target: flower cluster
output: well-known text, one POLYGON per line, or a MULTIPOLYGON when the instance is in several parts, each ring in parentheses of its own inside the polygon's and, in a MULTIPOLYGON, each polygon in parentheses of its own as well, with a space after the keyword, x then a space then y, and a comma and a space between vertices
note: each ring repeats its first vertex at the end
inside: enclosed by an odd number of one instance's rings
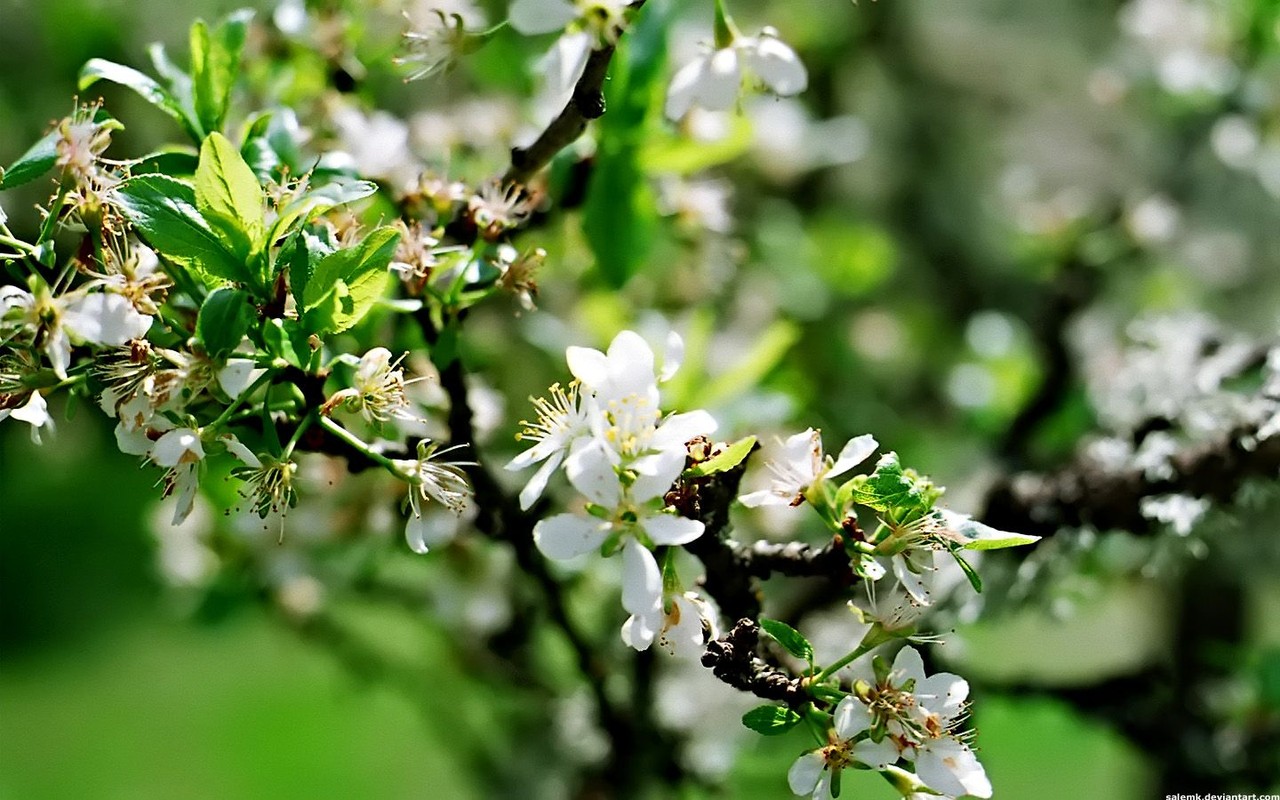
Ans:
POLYGON ((570 482, 586 499, 585 514, 562 513, 537 522, 533 533, 538 547, 549 559, 566 560, 597 550, 606 556, 623 554, 623 606, 631 615, 622 628, 623 641, 640 651, 658 640, 674 652, 702 644, 704 622, 714 630, 714 616, 703 600, 680 590, 669 560, 661 569, 652 549, 685 544, 703 535, 704 523, 672 514, 663 498, 685 468, 688 440, 714 432, 717 422, 704 410, 663 416, 659 401, 659 381, 671 377, 678 367, 679 339, 672 338, 661 372, 655 372, 655 354, 637 333, 625 330, 614 339, 607 352, 571 346, 565 356, 575 380, 566 388, 552 386, 550 399, 534 399, 537 420, 526 423, 521 438, 534 444, 507 465, 513 471, 543 462, 520 495, 522 507, 532 507, 556 469, 562 466, 570 482))
POLYGON ((1032 543, 1037 538, 993 529, 963 514, 935 506, 944 491, 910 469, 902 468, 895 453, 885 453, 870 475, 859 475, 837 487, 832 481, 866 460, 879 446, 869 434, 849 440, 835 459, 825 454, 819 433, 810 428, 781 442, 778 456, 766 463, 773 477, 768 488, 741 496, 740 501, 747 507, 778 506, 794 508, 806 504, 815 509, 835 532, 843 537, 857 574, 872 583, 892 572, 907 595, 920 606, 932 605, 931 584, 938 569, 935 556, 940 552, 950 553, 967 573, 970 569, 958 551, 995 549, 1032 543), (878 526, 869 534, 863 532, 855 509, 860 506, 874 514, 878 526))
POLYGON ((901 649, 890 668, 881 658, 862 659, 851 666, 853 692, 837 704, 828 745, 799 756, 787 775, 792 792, 821 800, 839 795, 840 771, 856 763, 884 772, 900 760, 913 763, 916 775, 930 791, 921 795, 992 797, 992 787, 960 728, 963 720, 969 688, 966 681, 950 673, 925 674, 922 658, 912 646, 901 649))

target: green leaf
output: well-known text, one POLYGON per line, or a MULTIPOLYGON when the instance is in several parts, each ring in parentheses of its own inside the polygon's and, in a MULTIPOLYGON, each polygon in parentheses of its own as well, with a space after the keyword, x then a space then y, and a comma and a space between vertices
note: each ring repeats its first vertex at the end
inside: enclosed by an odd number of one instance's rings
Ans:
POLYGON ((662 73, 665 63, 665 22, 670 13, 670 4, 652 4, 642 9, 627 38, 620 45, 606 89, 606 112, 600 123, 600 146, 590 180, 582 220, 583 231, 604 279, 611 287, 620 288, 636 273, 648 258, 658 231, 657 199, 641 165, 641 150, 662 102, 662 73))
POLYGON ((226 17, 211 34, 204 20, 197 20, 190 29, 191 69, 193 100, 196 114, 204 130, 211 133, 220 130, 225 119, 232 91, 238 74, 249 21, 254 13, 245 8, 226 17))
POLYGON ((306 370, 312 353, 308 344, 308 332, 295 320, 273 319, 268 319, 262 330, 264 345, 273 356, 282 358, 291 365, 306 370))
POLYGON ((749 436, 739 440, 725 449, 715 456, 692 467, 684 472, 685 477, 704 477, 733 469, 743 462, 756 446, 757 437, 749 436))
POLYGON ((143 174, 160 174, 178 178, 192 178, 198 165, 198 152, 191 148, 165 148, 142 157, 142 159, 131 167, 130 173, 135 176, 143 174))
POLYGON ((901 466, 896 452, 888 452, 881 457, 873 473, 869 476, 859 476, 842 488, 842 494, 848 486, 850 490, 850 498, 855 502, 881 512, 887 512, 892 509, 915 504, 923 499, 916 481, 906 474, 901 466))
MULTIPOLYGON (((337 248, 333 243, 304 229, 300 229, 288 238, 280 250, 275 263, 275 271, 288 270, 290 287, 298 307, 303 308, 306 287, 315 268, 322 259, 334 252, 337 248)), ((329 229, 322 229, 322 233, 327 234, 329 229)))
POLYGON ((753 387, 782 361, 801 336, 800 328, 792 321, 782 319, 773 321, 763 332, 746 356, 740 359, 735 366, 721 373, 694 394, 696 401, 690 404, 696 407, 718 406, 753 387))
POLYGON ((583 211, 582 224, 585 237, 595 257, 597 266, 605 280, 611 287, 622 288, 647 260, 656 237, 658 218, 656 200, 653 191, 638 164, 637 150, 634 145, 601 148, 589 182, 588 198, 583 211))
POLYGON ((396 251, 400 234, 394 228, 384 227, 375 230, 356 246, 334 252, 322 258, 307 281, 303 293, 304 324, 315 333, 340 332, 349 329, 362 318, 386 290, 390 276, 387 268, 396 251))
POLYGON ((197 208, 194 188, 190 184, 161 175, 139 175, 122 183, 116 188, 117 207, 145 240, 163 256, 199 274, 233 282, 247 283, 251 278, 244 261, 228 249, 219 236, 213 232, 197 208))
POLYGON ((753 141, 753 133, 750 121, 744 116, 735 116, 730 119, 728 133, 708 142, 687 136, 658 132, 644 143, 640 161, 647 171, 658 173, 672 173, 686 176, 734 161, 749 152, 753 141))
POLYGON ((764 735, 778 735, 786 732, 798 724, 802 718, 798 713, 788 707, 775 705, 763 705, 752 709, 744 714, 742 718, 742 723, 745 727, 764 735))
POLYGON ((938 512, 939 516, 952 534, 963 541, 959 543, 964 550, 992 550, 1031 544, 1038 541, 1041 537, 999 530, 977 521, 966 515, 950 512, 938 512))
POLYGON ((973 567, 960 554, 958 550, 952 550, 951 554, 975 591, 981 593, 983 589, 983 584, 981 578, 973 567))
POLYGON ((790 626, 778 620, 762 617, 759 621, 760 629, 780 644, 791 654, 808 662, 812 662, 813 656, 812 646, 802 634, 790 626))
POLYGON ((192 138, 199 141, 204 135, 197 120, 192 119, 176 97, 148 76, 130 67, 102 59, 95 58, 87 62, 81 70, 78 83, 79 89, 83 91, 102 79, 120 85, 132 90, 153 106, 165 113, 178 122, 192 138))
POLYGON ((195 174, 195 196, 197 207, 214 232, 220 236, 231 251, 245 261, 260 248, 264 232, 263 192, 256 177, 237 149, 221 133, 213 132, 202 143, 198 165, 195 174))
POLYGON ((249 294, 242 290, 223 287, 215 290, 205 300, 198 313, 196 328, 196 334, 209 356, 218 359, 223 358, 238 346, 254 321, 256 314, 249 294))
POLYGON ((0 188, 8 189, 26 183, 39 177, 52 169, 57 159, 56 145, 61 133, 55 129, 40 139, 11 165, 6 169, 0 171, 0 188))

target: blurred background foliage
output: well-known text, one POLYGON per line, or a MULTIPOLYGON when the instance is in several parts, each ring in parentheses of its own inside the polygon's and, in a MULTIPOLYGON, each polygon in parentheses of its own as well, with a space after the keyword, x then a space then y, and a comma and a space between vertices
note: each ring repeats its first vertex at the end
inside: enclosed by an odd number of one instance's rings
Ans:
MULTIPOLYGON (((527 396, 562 378, 564 345, 604 343, 620 327, 681 330, 690 354, 669 395, 672 407, 709 407, 728 436, 821 427, 830 443, 867 431, 948 487, 951 505, 975 510, 992 478, 1011 468, 1052 468, 1101 425, 1115 431, 1136 412, 1108 385, 1133 322, 1163 313, 1203 314, 1246 336, 1270 341, 1280 306, 1280 116, 1277 8, 1271 0, 1081 0, 1077 2, 738 0, 730 5, 745 31, 772 23, 805 59, 812 87, 800 99, 748 98, 742 117, 697 115, 678 130, 655 115, 670 66, 660 68, 646 96, 612 96, 586 200, 524 237, 550 251, 536 313, 494 303, 474 311, 462 353, 492 394, 490 453, 505 461, 527 396), (1049 405, 1032 430, 1016 424, 1033 402, 1049 405), (632 127, 637 149, 607 150, 632 127)), ((564 776, 543 768, 548 751, 593 746, 583 687, 569 677, 549 688, 512 685, 455 637, 481 605, 465 606, 448 570, 493 582, 493 545, 466 541, 419 559, 399 542, 391 495, 372 495, 383 514, 318 526, 313 537, 301 510, 286 535, 301 566, 280 570, 222 547, 211 567, 158 532, 155 476, 114 450, 109 427, 92 407, 72 407, 53 442, 37 449, 10 423, 0 435, 0 797, 556 797, 564 776), (542 715, 549 691, 561 736, 547 736, 542 715), (321 601, 336 626, 309 617, 321 601)), ((1188 536, 1086 532, 1054 542, 1059 568, 1040 567, 1034 588, 998 579, 982 603, 954 609, 957 636, 938 653, 975 683, 980 753, 1002 798, 1149 798, 1170 766, 1052 693, 1137 671, 1174 653, 1187 572, 1250 570, 1232 649, 1208 654, 1223 664, 1218 685, 1200 701, 1248 721, 1280 709, 1280 580, 1276 579, 1275 497, 1260 487, 1257 502, 1213 515, 1188 536)), ((445 78, 405 84, 391 62, 403 26, 396 3, 316 3, 333 27, 256 41, 245 101, 273 94, 319 124, 315 141, 349 152, 363 171, 391 182, 408 162, 474 182, 495 173, 553 105, 524 102, 538 90, 532 65, 551 42, 504 31, 445 78)), ((9 163, 71 108, 77 70, 91 56, 143 67, 149 41, 183 54, 188 22, 246 5, 206 0, 0 0, 0 162, 9 163)), ((706 741, 695 761, 734 797, 780 797, 801 736, 762 739, 737 732, 738 751, 706 741)), ((108 155, 135 156, 180 137, 172 124, 125 91, 102 85, 108 109, 127 124, 108 155)), ((710 33, 711 2, 649 2, 675 21, 664 45, 681 64, 710 33)), ((34 184, 0 197, 19 234, 48 187, 34 184)), ((601 583, 575 583, 575 606, 605 631, 617 622, 590 602, 601 583)), ((571 185, 590 138, 551 166, 552 187, 571 185)), ((552 635, 537 637, 535 660, 554 665, 568 658, 552 635)), ((261 18, 282 21, 298 4, 256 3, 261 18)), ((762 533, 780 520, 744 520, 740 537, 762 533)), ((502 2, 476 3, 490 21, 503 19, 502 2)), ((1230 741, 1203 743, 1230 758, 1230 741)))

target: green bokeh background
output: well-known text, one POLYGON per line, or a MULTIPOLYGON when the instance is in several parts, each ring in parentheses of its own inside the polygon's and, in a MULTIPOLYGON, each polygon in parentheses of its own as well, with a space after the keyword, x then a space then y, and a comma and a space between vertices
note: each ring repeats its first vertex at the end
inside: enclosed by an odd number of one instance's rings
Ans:
MULTIPOLYGON (((324 648, 302 638, 255 605, 201 624, 159 584, 148 525, 155 475, 115 451, 109 430, 94 409, 79 407, 61 415, 57 439, 37 450, 15 424, 0 425, 0 798, 483 798, 496 796, 475 764, 478 750, 491 753, 512 746, 503 722, 517 712, 493 686, 472 676, 452 657, 447 636, 430 626, 410 627, 361 607, 343 610, 372 638, 395 641, 414 692, 362 678, 324 648)), ((241 3, 133 0, 0 0, 0 161, 8 162, 71 107, 75 72, 91 56, 140 64, 144 43, 160 39, 179 53, 192 16, 213 17, 241 3)), ((838 426, 868 428, 947 482, 964 473, 974 443, 987 440, 1025 395, 1029 367, 1019 361, 993 366, 1005 382, 994 406, 970 416, 947 412, 933 429, 920 424, 940 416, 936 390, 898 378, 930 372, 930 364, 869 364, 820 338, 820 308, 804 322, 801 366, 780 369, 772 378, 838 426), (868 400, 856 390, 864 381, 885 386, 891 401, 868 400), (829 375, 805 370, 826 358, 829 375)), ((979 690, 976 715, 980 751, 1000 798, 1015 800, 1134 800, 1150 796, 1154 766, 1107 728, 1053 701, 1014 698, 979 690)), ((1091 680, 1147 659, 1166 645, 1160 585, 1121 582, 1080 601, 1070 622, 1050 622, 1040 613, 967 632, 966 674, 999 678, 1026 675, 1067 683, 1091 680)), ((798 304, 835 286, 853 306, 876 301, 872 292, 893 270, 879 226, 849 223, 838 208, 774 214, 755 246, 795 261, 794 236, 807 236, 811 249, 801 254, 810 271, 776 278, 798 304)), ((1089 59, 1114 26, 1114 3, 1020 4, 969 2, 925 14, 934 27, 1013 15, 1005 43, 1024 61, 1039 43, 1057 43, 1045 57, 1072 64, 1089 59)), ((782 773, 805 742, 791 735, 777 740, 752 738, 730 776, 726 797, 788 797, 782 773)), ((1209 304, 1173 272, 1155 273, 1134 290, 1157 308, 1189 296, 1209 304)), ((901 302, 913 341, 960 340, 929 308, 917 314, 901 302)), ((957 109, 957 127, 974 135, 1001 124, 995 109, 957 109)), ((943 187, 965 180, 947 172, 980 168, 993 154, 979 148, 941 165, 943 187)), ((123 119, 156 119, 120 92, 112 108, 123 119)), ((610 316, 612 301, 599 294, 586 298, 580 317, 610 316)), ((991 252, 990 230, 976 225, 968 238, 977 254, 991 252)), ((820 16, 810 12, 797 27, 821 47, 820 16)), ((896 286, 926 285, 939 276, 912 273, 896 286)), ((139 122, 138 141, 157 141, 166 135, 139 122)), ((1274 594, 1257 602, 1259 619, 1276 607, 1274 594)), ((1051 82, 1025 92, 1042 96, 1056 91, 1051 82)), ((874 777, 866 797, 884 796, 874 777)), ((27 206, 41 198, 30 192, 18 196, 27 206)), ((1255 641, 1277 640, 1259 626, 1255 641)), ((999 287, 999 273, 983 276, 999 287)))

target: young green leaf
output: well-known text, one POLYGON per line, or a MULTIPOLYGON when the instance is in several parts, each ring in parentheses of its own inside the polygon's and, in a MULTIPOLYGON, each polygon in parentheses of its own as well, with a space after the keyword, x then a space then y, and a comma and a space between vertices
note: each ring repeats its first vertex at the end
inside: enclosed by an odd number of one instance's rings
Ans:
POLYGON ((895 452, 890 452, 883 455, 878 462, 874 471, 870 476, 855 478, 852 484, 850 493, 852 501, 881 512, 887 512, 892 509, 920 504, 924 499, 917 482, 905 473, 895 452))
POLYGON ((261 248, 264 231, 263 191, 256 177, 237 149, 221 133, 213 132, 201 144, 199 160, 195 174, 195 196, 197 208, 213 230, 233 252, 244 261, 261 248))
POLYGON ((244 261, 228 249, 219 236, 215 234, 197 208, 195 190, 190 184, 161 175, 149 174, 134 177, 120 184, 115 191, 117 207, 147 242, 162 255, 198 274, 232 282, 245 283, 251 278, 244 261))
POLYGON ((743 462, 756 446, 757 436, 748 436, 734 443, 715 456, 692 467, 684 472, 685 477, 704 477, 733 469, 743 462))
POLYGON ((759 623, 761 630, 780 644, 793 656, 811 662, 813 658, 813 647, 801 633, 785 623, 778 620, 761 617, 759 623))
POLYGON ((289 364, 302 369, 306 369, 312 353, 308 344, 308 332, 295 320, 268 319, 262 328, 263 341, 267 349, 273 356, 282 358, 289 364))
POLYGON ((620 44, 606 89, 606 104, 610 112, 601 118, 600 146, 589 183, 582 221, 583 231, 604 279, 612 286, 621 287, 642 267, 658 235, 657 199, 640 161, 649 123, 661 105, 666 48, 666 26, 671 13, 670 4, 650 4, 642 9, 627 38, 620 44))
POLYGON ((225 357, 239 345, 255 319, 255 312, 249 294, 243 290, 221 287, 209 294, 200 308, 197 319, 196 332, 208 355, 216 359, 225 357))
POLYGON ((358 323, 385 291, 389 281, 388 267, 399 241, 399 232, 389 226, 375 230, 356 246, 334 252, 322 258, 307 281, 303 294, 304 324, 315 333, 341 332, 358 323))
POLYGON ((788 707, 775 705, 763 705, 752 709, 744 714, 742 718, 742 724, 748 728, 764 735, 778 735, 784 733, 792 728, 800 722, 802 718, 798 713, 788 707))
POLYGON ((103 80, 121 85, 132 90, 153 106, 165 113, 178 122, 189 135, 198 142, 204 135, 198 121, 190 116, 176 97, 150 77, 130 67, 102 59, 94 58, 87 62, 81 70, 78 83, 79 89, 84 91, 98 81, 103 80))
POLYGON ((238 74, 249 21, 254 13, 246 8, 227 16, 211 33, 203 20, 197 20, 190 30, 191 71, 195 112, 204 130, 211 133, 220 130, 225 119, 232 90, 238 74))
POLYGON ((56 128, 39 140, 6 169, 0 170, 0 188, 6 189, 15 187, 39 177, 50 170, 55 164, 57 157, 56 145, 60 135, 56 128))
POLYGON ((983 584, 981 578, 973 567, 960 554, 959 550, 952 550, 951 554, 975 591, 981 593, 983 589, 983 584))
POLYGON ((306 288, 314 269, 322 259, 335 251, 336 247, 329 241, 304 229, 299 229, 284 242, 275 261, 275 271, 288 270, 290 287, 298 307, 303 308, 306 288))

